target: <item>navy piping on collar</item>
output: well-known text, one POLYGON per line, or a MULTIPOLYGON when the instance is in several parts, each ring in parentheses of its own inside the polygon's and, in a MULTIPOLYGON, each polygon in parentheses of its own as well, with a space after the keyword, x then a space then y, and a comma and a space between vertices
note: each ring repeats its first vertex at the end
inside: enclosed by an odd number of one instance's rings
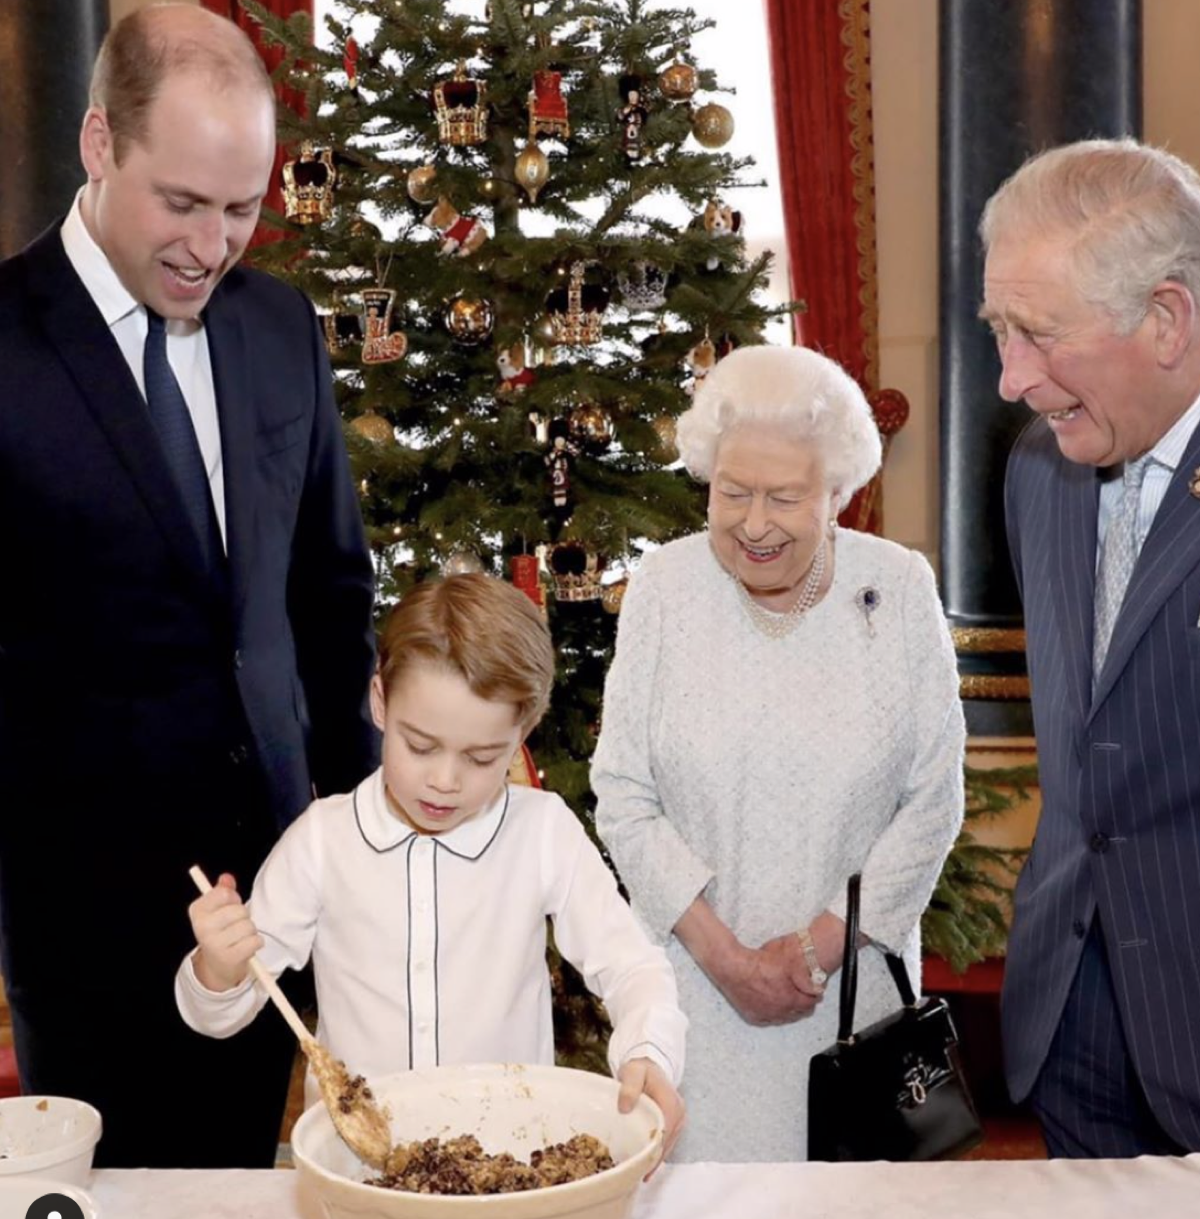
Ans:
MULTIPOLYGON (((504 792, 504 806, 494 832, 477 854, 470 855, 449 846, 436 835, 429 836, 435 844, 458 858, 472 861, 481 858, 493 844, 506 820, 511 796, 511 787, 506 782, 504 792)), ((415 830, 409 830, 408 836, 387 847, 378 847, 367 836, 362 825, 358 802, 358 787, 352 792, 352 804, 357 828, 364 843, 377 854, 386 854, 420 836, 415 830)))

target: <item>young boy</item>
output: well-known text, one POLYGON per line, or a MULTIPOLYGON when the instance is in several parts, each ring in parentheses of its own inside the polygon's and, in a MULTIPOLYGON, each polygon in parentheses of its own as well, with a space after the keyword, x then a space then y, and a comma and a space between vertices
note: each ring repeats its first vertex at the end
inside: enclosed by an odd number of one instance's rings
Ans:
MULTIPOLYGON (((651 944, 618 892, 613 876, 572 812, 552 793, 506 784, 509 762, 546 709, 554 672, 554 651, 543 620, 525 594, 500 581, 472 573, 417 586, 384 624, 370 697, 375 721, 383 733, 383 766, 350 794, 317 800, 285 833, 263 865, 244 906, 230 874, 188 908, 198 948, 183 961, 175 981, 178 1009, 193 1030, 224 1038, 249 1025, 267 1000, 248 975, 247 961, 255 952, 273 975, 313 960, 320 1017, 319 1040, 369 1080, 400 1070, 439 1064, 497 1061, 554 1062, 550 982, 545 960, 545 916, 553 918, 557 946, 604 1002, 613 1024, 608 1061, 621 1084, 619 1108, 627 1112, 643 1091, 663 1108, 668 1149, 682 1126, 683 1106, 676 1089, 683 1067, 686 1019, 677 1005, 674 975, 663 951, 651 944)), ((306 1099, 318 1098, 310 1078, 306 1099)))

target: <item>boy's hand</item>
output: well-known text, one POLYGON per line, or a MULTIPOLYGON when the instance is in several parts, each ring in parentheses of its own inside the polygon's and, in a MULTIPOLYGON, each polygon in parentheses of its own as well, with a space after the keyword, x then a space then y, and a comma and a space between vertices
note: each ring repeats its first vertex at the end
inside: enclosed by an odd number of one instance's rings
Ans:
POLYGON ((247 961, 263 947, 263 940, 256 930, 237 892, 235 877, 224 872, 213 889, 191 903, 188 912, 198 947, 193 959, 193 967, 198 981, 209 990, 223 992, 239 985, 248 975, 247 961))
POLYGON ((627 1113, 632 1110, 639 1096, 644 1094, 657 1103, 663 1114, 665 1124, 662 1157, 646 1177, 647 1181, 673 1148, 681 1133, 685 1122, 685 1108, 683 1100, 659 1065, 649 1058, 634 1058, 625 1063, 618 1072, 620 1087, 618 1106, 620 1112, 627 1113))

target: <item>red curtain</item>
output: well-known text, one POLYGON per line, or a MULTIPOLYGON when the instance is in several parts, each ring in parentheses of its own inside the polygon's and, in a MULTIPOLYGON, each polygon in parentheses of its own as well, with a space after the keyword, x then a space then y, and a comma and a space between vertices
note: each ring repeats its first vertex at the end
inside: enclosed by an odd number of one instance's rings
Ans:
MULTIPOLYGON (((806 311, 795 316, 796 340, 839 361, 873 399, 879 389, 877 287, 870 73, 869 0, 766 0, 781 182, 793 298, 806 302, 806 311)), ((878 477, 858 494, 841 517, 844 524, 878 533, 883 526, 878 477)), ((889 416, 895 417, 895 397, 890 400, 889 416)))
MULTIPOLYGON (((260 27, 238 0, 201 0, 204 7, 235 22, 248 33, 258 49, 269 71, 273 72, 282 61, 283 53, 279 47, 265 46, 260 37, 260 27)), ((312 19, 314 12, 314 0, 260 0, 264 8, 274 15, 285 18, 297 13, 305 13, 312 19)), ((288 149, 277 148, 271 188, 264 202, 266 206, 282 213, 283 207, 281 184, 282 165, 289 155, 288 149)), ((303 112, 303 94, 294 90, 277 85, 276 92, 281 105, 303 112)), ((276 239, 281 233, 260 222, 250 247, 276 239)))

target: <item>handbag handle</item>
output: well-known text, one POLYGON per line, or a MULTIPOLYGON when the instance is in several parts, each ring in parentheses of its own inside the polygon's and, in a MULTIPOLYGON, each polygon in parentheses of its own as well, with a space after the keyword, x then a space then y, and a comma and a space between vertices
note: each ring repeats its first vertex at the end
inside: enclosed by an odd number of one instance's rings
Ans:
MULTIPOLYGON (((857 992, 859 924, 860 920, 861 874, 857 873, 848 879, 843 963, 840 980, 838 1038, 839 1043, 850 1044, 854 1041, 853 1029, 857 992)), ((903 1004, 906 1008, 916 1007, 916 998, 903 961, 898 955, 884 952, 885 960, 903 1004)))

